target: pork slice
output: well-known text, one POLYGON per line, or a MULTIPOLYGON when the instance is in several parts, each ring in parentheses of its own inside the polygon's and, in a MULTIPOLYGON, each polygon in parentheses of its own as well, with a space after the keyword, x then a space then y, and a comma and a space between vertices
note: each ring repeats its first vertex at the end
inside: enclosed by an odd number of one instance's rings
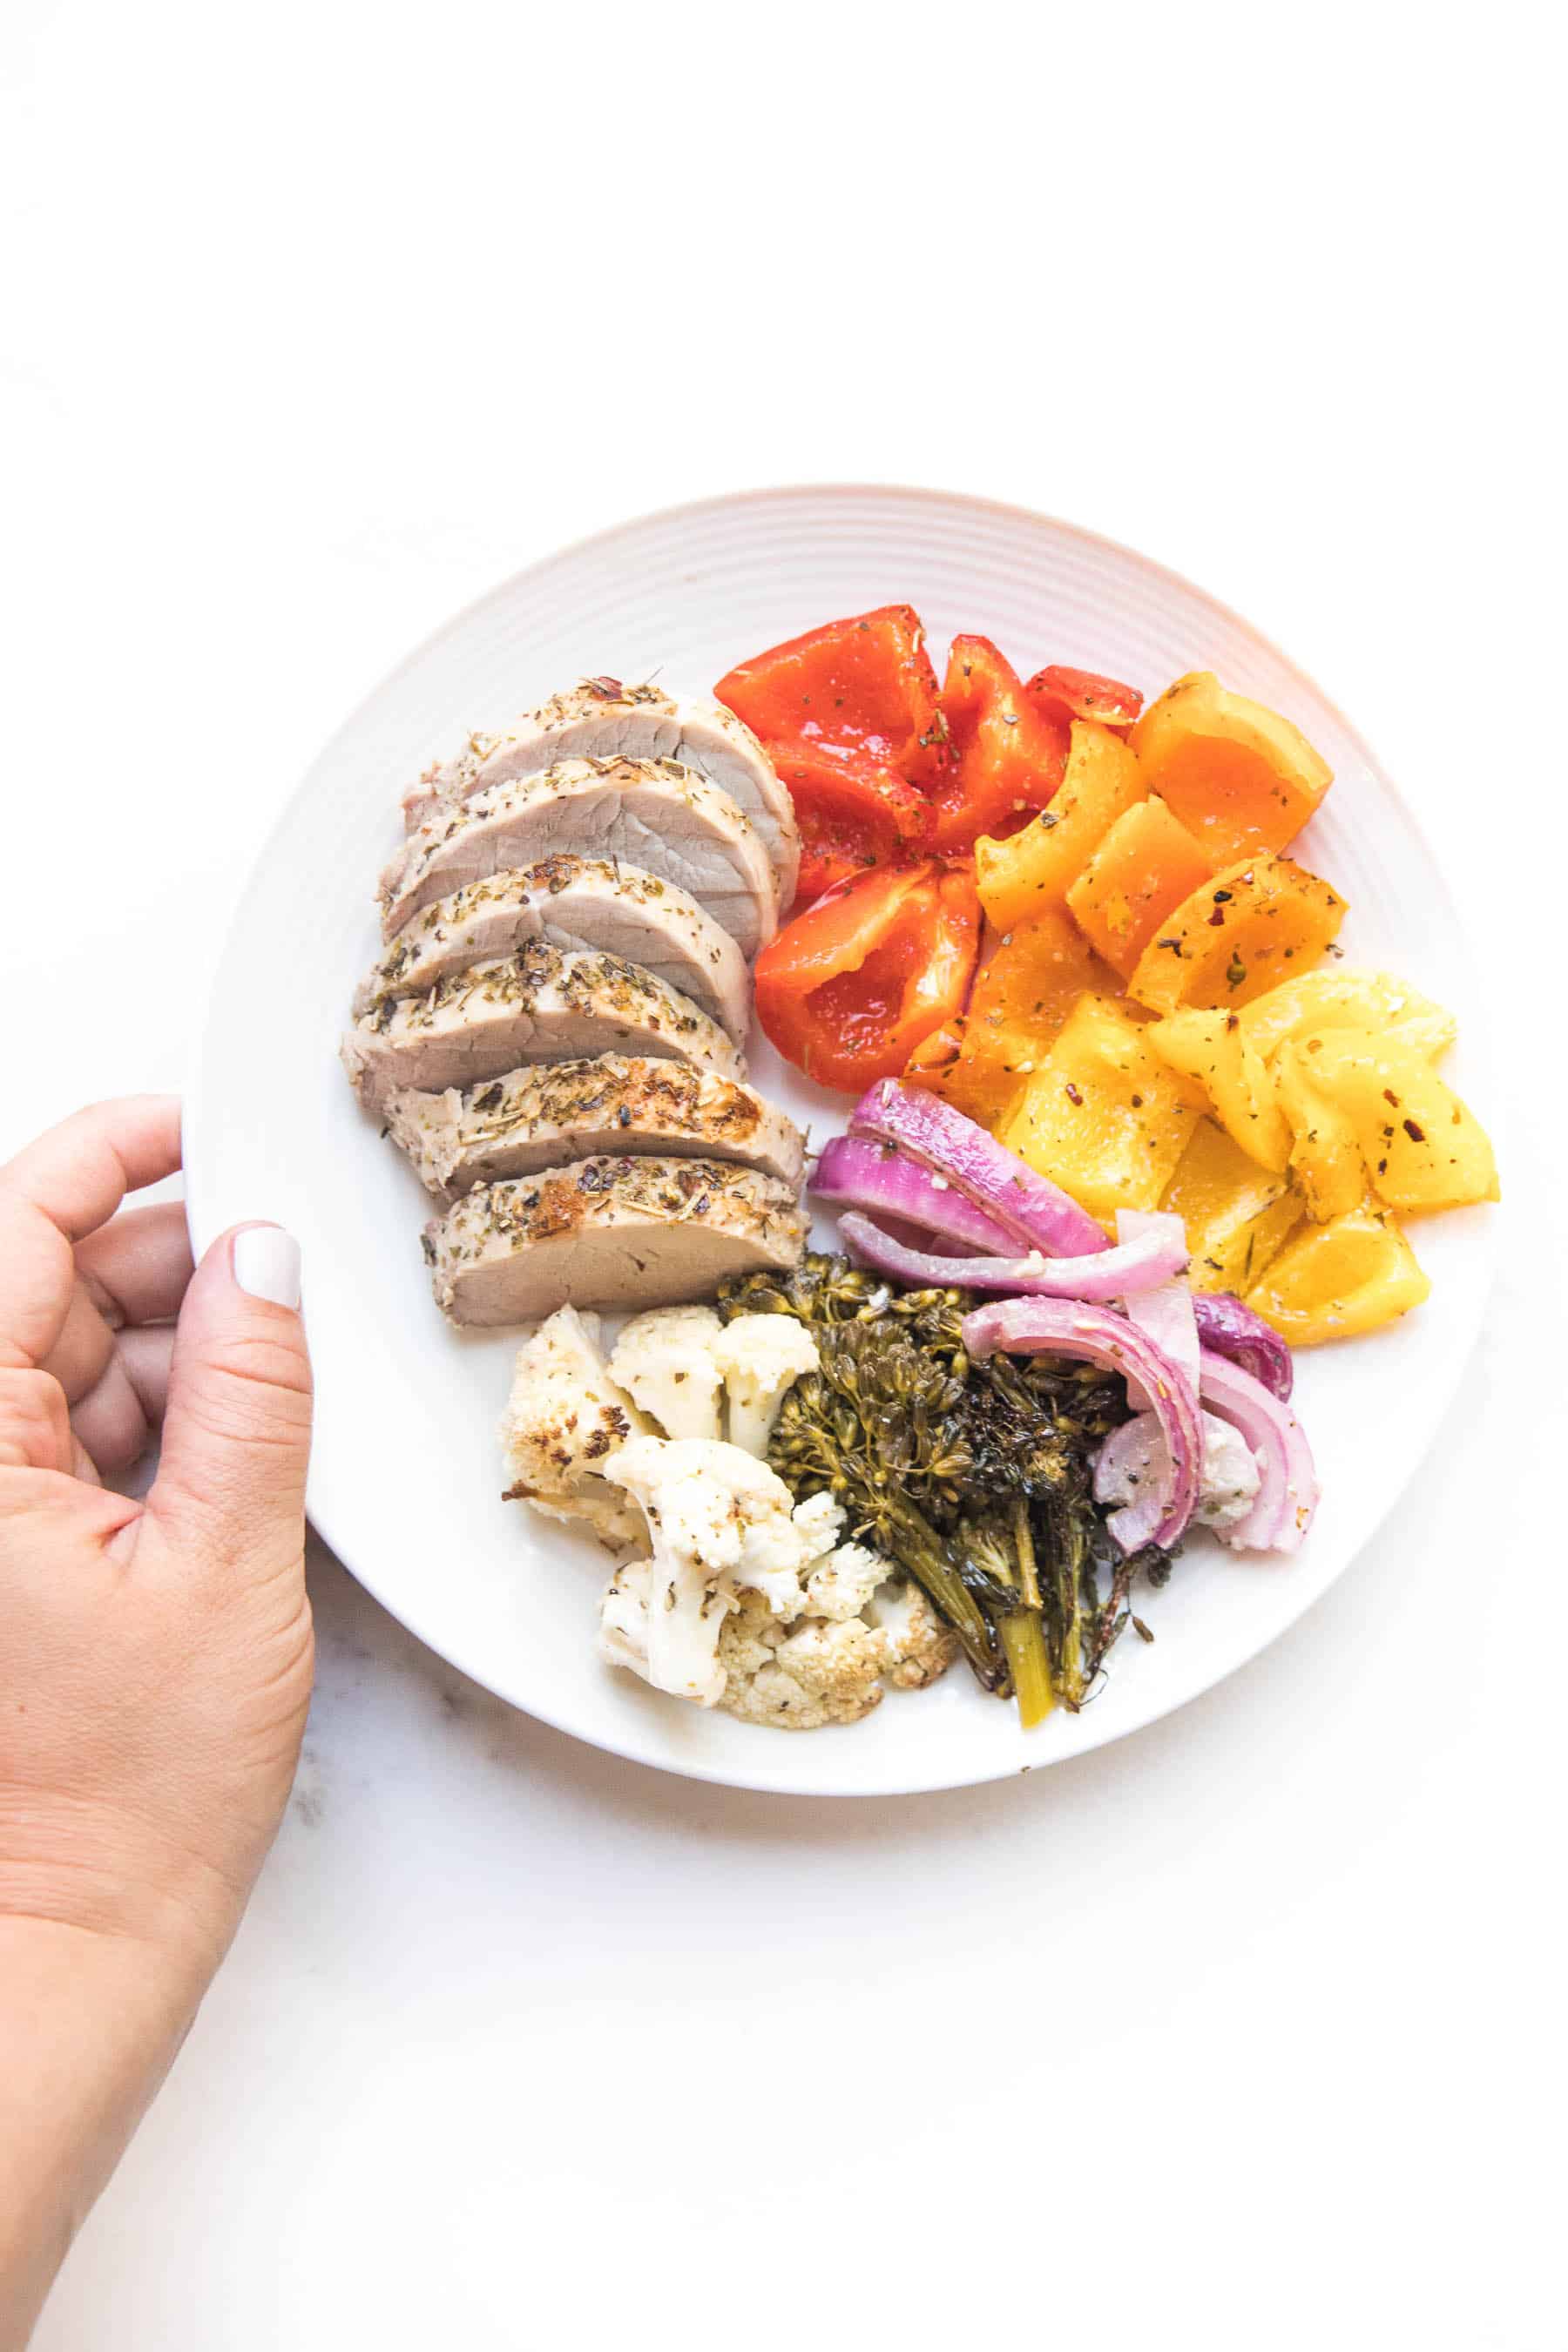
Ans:
POLYGON ((395 1089, 427 1091, 475 1085, 512 1073, 522 1065, 618 1053, 699 1064, 742 1078, 745 1066, 731 1037, 693 1003, 634 965, 611 956, 569 953, 532 941, 511 957, 477 964, 439 982, 423 998, 380 999, 353 1024, 340 1049, 345 1068, 366 1107, 380 1109, 395 1089))
POLYGON ((466 1090, 395 1092, 385 1102, 384 1116, 390 1134, 409 1157, 426 1189, 448 1201, 481 1185, 557 1166, 572 1157, 606 1152, 733 1160, 798 1189, 804 1173, 804 1138, 793 1122, 749 1087, 716 1071, 674 1061, 606 1055, 525 1068, 466 1090))
POLYGON ((406 829, 413 834, 430 818, 440 802, 464 803, 495 783, 538 772, 569 758, 670 758, 724 791, 754 824, 774 868, 781 907, 788 907, 795 895, 800 845, 790 796, 758 739, 739 717, 720 704, 670 695, 654 684, 625 686, 612 677, 598 677, 556 695, 497 735, 471 735, 461 755, 431 770, 403 798, 406 829))
POLYGON ((571 761, 542 772, 490 786, 463 804, 444 803, 409 840, 383 879, 384 934, 390 940, 425 907, 459 888, 508 868, 525 866, 563 852, 625 863, 683 887, 729 933, 748 959, 777 929, 779 899, 772 866, 755 828, 726 793, 674 761, 571 761))
POLYGON ((455 1324, 492 1328, 526 1321, 565 1305, 643 1307, 703 1298, 732 1273, 795 1266, 804 1253, 807 1220, 792 1188, 736 1163, 702 1160, 599 1156, 474 1190, 426 1228, 424 1244, 437 1303, 455 1324))
POLYGON ((508 954, 533 938, 566 951, 607 951, 635 963, 692 1000, 743 1044, 750 1015, 750 990, 744 960, 733 940, 682 887, 632 866, 562 854, 524 868, 505 870, 458 890, 425 908, 399 932, 355 992, 354 1013, 365 1012, 379 997, 422 994, 453 972, 508 954))

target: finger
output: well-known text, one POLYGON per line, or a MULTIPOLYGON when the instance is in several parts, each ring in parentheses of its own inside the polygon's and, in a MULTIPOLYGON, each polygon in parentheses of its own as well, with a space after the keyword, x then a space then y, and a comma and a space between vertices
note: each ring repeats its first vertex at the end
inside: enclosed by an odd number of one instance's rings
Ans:
POLYGON ((67 1399, 58 1382, 40 1370, 0 1368, 0 1469, 70 1473, 74 1466, 72 1435, 67 1399))
POLYGON ((302 1555, 304 1494, 310 1435, 311 1379, 299 1299, 299 1245, 277 1226, 253 1225, 226 1234, 208 1251, 191 1283, 179 1320, 173 1360, 160 1472, 146 1506, 152 1521, 195 1563, 258 1576, 298 1567, 302 1555))
POLYGON ((163 1422, 176 1334, 173 1326, 130 1328, 117 1338, 116 1355, 132 1386, 149 1428, 154 1430, 163 1422))
POLYGON ((0 1171, 0 1363, 29 1368, 39 1364, 57 1342, 69 1306, 75 1272, 74 1245, 109 1221, 126 1194, 174 1172, 180 1159, 178 1099, 148 1096, 103 1104, 77 1114, 42 1137, 0 1171))
POLYGON ((76 1250, 76 1278, 61 1328, 40 1367, 58 1380, 73 1409, 104 1379, 113 1355, 115 1334, 125 1327, 175 1313, 189 1280, 191 1259, 184 1208, 176 1202, 119 1215, 76 1250))
POLYGON ((97 1384, 70 1409, 70 1425, 75 1436, 102 1474, 113 1474, 128 1468, 145 1454, 155 1421, 163 1412, 160 1393, 157 1412, 149 1410, 150 1398, 132 1369, 134 1360, 130 1342, 144 1343, 163 1357, 162 1369, 152 1363, 142 1368, 150 1383, 166 1387, 168 1361, 173 1353, 174 1331, 156 1328, 123 1334, 97 1384))
POLYGON ((164 1412, 175 1334, 170 1326, 132 1328, 121 1334, 100 1381, 70 1409, 70 1425, 76 1438, 101 1472, 111 1475, 128 1468, 142 1457, 164 1412))
POLYGON ((74 1244, 107 1223, 126 1195, 170 1176, 180 1165, 180 1108, 177 1097, 145 1095, 104 1102, 81 1110, 46 1133, 0 1171, 0 1189, 41 1212, 74 1244))
POLYGON ((58 1381, 73 1407, 95 1387, 104 1372, 113 1354, 114 1336, 82 1285, 73 1282, 63 1322, 54 1342, 39 1367, 58 1381))
POLYGON ((83 1241, 76 1249, 77 1274, 110 1329, 174 1318, 194 1269, 185 1210, 181 1202, 170 1202, 125 1212, 83 1241))

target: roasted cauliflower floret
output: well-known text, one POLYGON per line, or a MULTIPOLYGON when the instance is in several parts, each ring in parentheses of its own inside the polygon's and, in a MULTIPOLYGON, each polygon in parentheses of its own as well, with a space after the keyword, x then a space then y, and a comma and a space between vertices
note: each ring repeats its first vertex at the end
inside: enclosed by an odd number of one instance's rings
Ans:
POLYGON ((602 1597, 600 1607, 599 1647, 602 1656, 648 1679, 647 1623, 652 1573, 651 1561, 633 1559, 618 1568, 602 1597))
POLYGON ((670 1439, 718 1441, 721 1437, 721 1372, 716 1351, 721 1329, 717 1314, 708 1307, 686 1306, 654 1309, 634 1317, 625 1325, 610 1360, 610 1370, 647 1416, 670 1439))
POLYGON ((723 1626, 719 1640, 719 1662, 726 1675, 720 1708, 743 1721, 787 1730, 805 1730, 858 1722, 881 1703, 885 1637, 858 1619, 840 1623, 810 1617, 790 1631, 766 1613, 760 1601, 748 1598, 723 1626))
POLYGON ((915 1587, 893 1580, 889 1563, 858 1542, 843 1542, 844 1510, 826 1491, 797 1504, 764 1457, 781 1402, 795 1381, 819 1362, 815 1339, 794 1318, 769 1314, 738 1318, 726 1327, 709 1307, 660 1308, 630 1319, 606 1361, 597 1316, 565 1307, 548 1318, 520 1349, 501 1433, 512 1496, 551 1517, 586 1524, 614 1547, 646 1541, 649 1554, 619 1567, 600 1601, 599 1648, 605 1659, 671 1695, 762 1726, 801 1730, 858 1721, 881 1702, 885 1678, 899 1687, 920 1687, 944 1671, 958 1647, 915 1587), (718 1435, 727 1412, 731 1440, 718 1435))
POLYGON ((774 1728, 806 1729, 858 1720, 880 1701, 884 1671, 908 1687, 936 1678, 954 1650, 919 1596, 890 1601, 887 1626, 868 1621, 889 1565, 860 1544, 839 1544, 844 1515, 832 1497, 821 1494, 795 1507, 781 1479, 753 1456, 731 1444, 642 1436, 632 1440, 607 1464, 606 1475, 638 1501, 647 1522, 652 1556, 618 1570, 601 1602, 600 1649, 607 1662, 634 1671, 659 1689, 774 1728))
POLYGON ((887 1645, 884 1670, 888 1682, 897 1689, 916 1689, 927 1686, 946 1672, 959 1655, 959 1643, 919 1587, 910 1580, 892 1580, 881 1586, 866 1606, 865 1616, 882 1635, 887 1645))
POLYGON ((605 1460, 649 1426, 633 1401, 615 1381, 601 1347, 599 1317, 564 1306, 542 1323, 519 1351, 500 1433, 507 1480, 506 1499, 525 1499, 546 1517, 585 1524, 605 1542, 614 1547, 636 1540, 643 1530, 637 1508, 603 1476, 605 1460))
POLYGON ((789 1491, 766 1465, 738 1447, 706 1440, 666 1440, 645 1434, 631 1440, 606 1465, 606 1475, 641 1505, 650 1543, 641 1663, 626 1653, 637 1649, 626 1613, 639 1587, 614 1585, 605 1599, 613 1616, 601 1623, 602 1648, 617 1664, 630 1664, 658 1688, 710 1706, 719 1697, 724 1680, 715 1662, 721 1621, 740 1593, 756 1593, 770 1616, 792 1622, 805 1606, 805 1586, 817 1562, 832 1549, 842 1518, 836 1507, 807 1507, 799 1520, 789 1491))
POLYGON ((715 1706, 725 1689, 725 1671, 716 1656, 720 1631, 731 1603, 730 1596, 708 1581, 688 1560, 657 1558, 629 1561, 617 1570, 600 1602, 599 1649, 608 1663, 626 1668, 660 1689, 706 1707, 715 1706))
MULTIPOLYGON (((890 1575, 889 1562, 860 1544, 852 1542, 837 1546, 813 1571, 806 1583, 806 1608, 811 1614, 833 1621, 844 1621, 862 1615, 877 1589, 890 1575)), ((833 1506, 840 1522, 843 1515, 833 1506)), ((832 1498, 816 1496, 816 1502, 832 1498)))
POLYGON ((784 1394, 803 1373, 817 1369, 820 1360, 816 1343, 805 1325, 790 1315, 766 1313, 739 1316, 719 1330, 715 1343, 716 1360, 727 1390, 729 1441, 764 1460, 784 1394))

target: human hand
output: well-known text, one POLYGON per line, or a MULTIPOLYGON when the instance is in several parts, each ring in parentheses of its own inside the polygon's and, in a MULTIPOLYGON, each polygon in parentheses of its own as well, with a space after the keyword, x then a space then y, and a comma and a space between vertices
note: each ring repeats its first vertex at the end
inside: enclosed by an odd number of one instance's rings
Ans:
POLYGON ((116 1214, 125 1195, 167 1176, 180 1164, 178 1103, 142 1097, 79 1113, 0 1170, 0 2348, 22 2344, 55 2268, 172 2057, 233 1931, 289 1795, 310 1688, 313 1647, 301 1559, 312 1391, 298 1299, 298 1248, 274 1226, 243 1227, 216 1242, 193 1276, 182 1208, 169 1203, 116 1214), (136 1460, 161 1418, 164 1435, 157 1478, 144 1504, 106 1492, 99 1478, 136 1460))
POLYGON ((124 1197, 179 1166, 178 1104, 171 1097, 139 1097, 79 1113, 0 1171, 0 1910, 221 1954, 280 1816, 297 1757, 310 1682, 312 1640, 302 1572, 304 1485, 310 1419, 310 1374, 298 1305, 298 1250, 276 1227, 249 1227, 216 1242, 193 1280, 183 1209, 172 1203, 117 1213, 124 1197), (107 1493, 97 1479, 136 1460, 168 1407, 159 1475, 144 1504, 107 1493))

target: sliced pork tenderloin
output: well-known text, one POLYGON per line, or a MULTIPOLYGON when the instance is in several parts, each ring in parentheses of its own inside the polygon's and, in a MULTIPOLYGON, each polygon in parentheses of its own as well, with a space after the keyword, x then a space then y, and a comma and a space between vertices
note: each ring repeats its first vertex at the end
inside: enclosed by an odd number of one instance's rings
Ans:
POLYGON ((411 1088, 426 1092, 478 1085, 516 1071, 521 1066, 615 1053, 694 1063, 740 1079, 745 1066, 731 1037, 695 1004, 638 968, 612 956, 566 953, 535 940, 510 958, 480 963, 439 982, 423 998, 379 999, 345 1035, 340 1051, 346 1070, 366 1107, 381 1110, 393 1091, 411 1088))
POLYGON ((682 887, 729 933, 748 959, 776 929, 780 901, 773 869, 756 828, 727 794, 675 761, 568 761, 535 774, 496 783, 461 804, 443 803, 410 839, 382 879, 383 933, 389 940, 434 901, 505 869, 525 866, 563 852, 625 863, 682 887))
POLYGON ((646 970, 717 1019, 738 1043, 743 1043, 750 1017, 750 990, 744 960, 731 937, 679 886, 628 866, 563 854, 521 869, 508 869, 461 888, 425 908, 398 933, 355 993, 354 1013, 365 1012, 380 998, 424 994, 452 973, 512 952, 534 938, 565 951, 610 952, 646 970))
POLYGON ((744 1084, 713 1070, 679 1062, 608 1055, 528 1067, 463 1091, 398 1091, 388 1097, 384 1113, 390 1135, 407 1154, 426 1188, 446 1201, 477 1186, 559 1166, 574 1156, 610 1153, 712 1158, 752 1167, 798 1190, 804 1172, 804 1139, 794 1122, 744 1084))
POLYGON ((425 1230, 424 1244, 437 1303, 454 1324, 491 1328, 527 1321, 564 1305, 646 1307, 706 1297, 730 1274, 796 1265, 804 1252, 807 1222, 793 1189, 748 1168, 708 1160, 600 1156, 470 1192, 425 1230))
POLYGON ((799 862, 799 837, 789 795, 761 743, 746 724, 721 705, 672 696, 653 684, 625 686, 612 677, 598 677, 555 696, 499 734, 472 735, 460 756, 433 769, 403 797, 406 829, 416 832, 443 803, 463 803, 497 783, 542 772, 566 758, 671 758, 719 787, 752 820, 774 868, 781 907, 787 908, 794 898, 799 862))

